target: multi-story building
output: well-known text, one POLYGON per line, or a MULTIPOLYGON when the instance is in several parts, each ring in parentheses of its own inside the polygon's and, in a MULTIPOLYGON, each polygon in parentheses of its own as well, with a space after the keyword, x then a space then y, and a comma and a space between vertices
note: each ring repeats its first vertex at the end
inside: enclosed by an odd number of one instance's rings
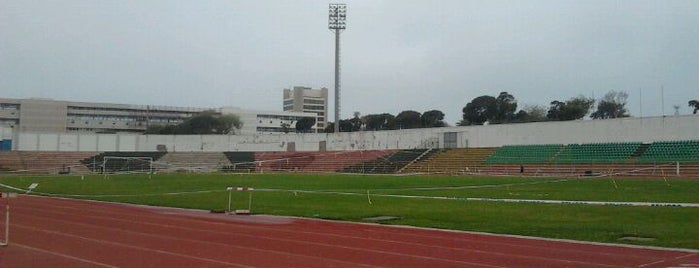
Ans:
POLYGON ((246 110, 234 107, 225 107, 218 110, 221 114, 234 114, 238 116, 243 124, 243 127, 237 132, 244 134, 269 133, 267 134, 277 133, 296 132, 296 122, 301 119, 307 117, 315 117, 316 115, 312 113, 296 112, 263 111, 246 110))
POLYGON ((0 127, 7 127, 24 132, 81 132, 104 133, 143 133, 151 125, 175 125, 200 112, 212 110, 219 114, 237 114, 243 123, 242 129, 236 131, 236 133, 250 134, 295 131, 295 122, 304 117, 316 117, 315 113, 291 112, 267 112, 247 110, 235 108, 197 108, 139 105, 77 102, 63 101, 44 99, 14 99, 0 98, 0 127))
POLYGON ((314 89, 307 87, 294 87, 291 89, 284 89, 283 96, 283 110, 286 111, 302 112, 307 113, 314 113, 317 115, 316 120, 316 125, 312 128, 317 131, 322 130, 327 126, 328 96, 328 88, 314 89))

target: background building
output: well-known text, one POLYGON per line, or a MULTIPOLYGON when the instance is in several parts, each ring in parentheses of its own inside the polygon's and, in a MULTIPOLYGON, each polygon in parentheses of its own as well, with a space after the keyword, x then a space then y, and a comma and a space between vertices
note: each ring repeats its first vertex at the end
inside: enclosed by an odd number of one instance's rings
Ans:
POLYGON ((188 118, 203 111, 214 111, 219 114, 237 114, 244 124, 242 129, 236 131, 236 133, 254 134, 258 133, 295 132, 295 122, 299 119, 305 117, 316 117, 315 113, 291 112, 266 112, 246 110, 237 108, 198 108, 140 105, 76 102, 42 99, 12 99, 0 98, 0 126, 24 132, 59 132, 116 133, 143 133, 151 125, 178 125, 188 118))
POLYGON ((284 89, 283 96, 283 110, 297 112, 314 113, 317 115, 316 120, 316 124, 313 128, 316 132, 321 131, 327 126, 328 94, 328 88, 314 89, 307 87, 293 87, 293 89, 284 89))
POLYGON ((316 117, 315 113, 294 112, 264 111, 246 110, 234 107, 225 107, 218 110, 216 110, 223 114, 234 114, 238 116, 243 124, 242 128, 240 130, 236 130, 236 133, 246 135, 260 133, 266 133, 270 134, 275 133, 281 133, 296 132, 296 122, 300 119, 306 117, 316 117))

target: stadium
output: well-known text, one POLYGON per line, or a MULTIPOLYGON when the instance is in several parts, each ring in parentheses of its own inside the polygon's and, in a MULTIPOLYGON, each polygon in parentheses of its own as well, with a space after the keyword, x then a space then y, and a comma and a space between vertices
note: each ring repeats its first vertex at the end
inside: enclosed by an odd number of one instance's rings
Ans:
MULTIPOLYGON (((14 248, 33 251, 35 255, 51 255, 29 245, 45 238, 68 242, 51 252, 99 259, 101 263, 116 263, 96 252, 79 250, 82 237, 80 229, 117 230, 133 235, 158 226, 157 237, 140 237, 152 242, 115 241, 91 237, 89 241, 111 247, 146 245, 161 249, 168 231, 167 222, 184 221, 187 239, 214 239, 204 249, 223 248, 226 256, 192 260, 199 265, 244 263, 256 266, 305 265, 310 261, 319 261, 320 266, 353 266, 374 261, 346 258, 346 251, 359 251, 360 256, 393 256, 381 265, 396 266, 553 265, 573 263, 577 266, 644 264, 650 261, 663 265, 693 262, 697 257, 697 181, 699 174, 699 116, 686 116, 481 126, 317 134, 193 135, 160 135, 12 132, 13 150, 0 152, 1 185, 4 193, 23 193, 19 198, 2 199, 14 207, 6 238, 20 244, 14 248), (241 255, 269 249, 268 243, 287 245, 283 251, 312 242, 313 252, 296 252, 292 261, 273 254, 253 260, 241 259, 241 255), (565 253, 575 251, 606 255, 609 250, 640 250, 597 262, 565 253), (385 251, 421 231, 434 240, 385 251), (454 244, 440 254, 413 255, 405 253, 429 249, 447 242, 454 244), (222 229, 215 231, 220 238, 202 238, 202 228, 216 230, 216 224, 230 224, 241 230, 222 229), (339 230, 356 234, 342 239, 365 240, 338 244, 326 239, 339 230), (378 240, 362 238, 361 227, 396 237, 378 240), (477 255, 487 260, 475 262, 464 254, 492 246, 498 249, 477 255), (536 248, 561 247, 555 259, 547 253, 531 253, 536 248), (144 217, 144 224, 108 218, 114 217, 144 217), (37 241, 29 243, 26 236, 33 232, 48 232, 37 241), (53 227, 28 227, 44 216, 53 227), (388 225, 438 228, 383 230, 388 225), (370 227, 343 225, 345 221, 370 223, 370 227), (286 240, 284 233, 304 233, 303 237, 286 240), (101 200, 109 203, 76 203, 75 199, 101 200), (643 246, 617 249, 609 243, 643 246), (449 234, 437 229, 462 230, 468 233, 449 234), (368 243, 389 244, 367 251, 368 243), (149 207, 121 207, 125 202, 149 207), (557 239, 530 241, 532 236, 557 239), (270 239, 267 232, 281 232, 270 239), (508 257, 490 259, 494 254, 508 257), (200 225, 201 220, 215 226, 200 225)), ((154 257, 164 266, 178 260, 154 257)), ((30 260, 19 258, 14 263, 31 264, 30 260)), ((121 265, 139 266, 134 260, 121 265)))
MULTIPOLYGON (((280 110, 253 110, 234 107, 206 108, 177 107, 170 95, 177 95, 177 83, 195 85, 185 91, 211 99, 199 88, 226 85, 232 67, 241 86, 248 79, 261 84, 288 74, 313 80, 314 55, 305 47, 293 63, 262 55, 315 43, 306 36, 285 36, 284 48, 275 46, 279 40, 255 39, 252 33, 235 35, 235 42, 255 41, 252 49, 229 54, 208 52, 231 45, 206 41, 206 32, 199 28, 178 48, 194 48, 207 62, 198 64, 190 54, 185 63, 156 55, 171 48, 148 36, 133 40, 150 40, 157 44, 123 45, 132 50, 149 49, 143 65, 175 65, 165 77, 150 69, 129 80, 137 81, 92 89, 103 101, 144 100, 136 91, 152 93, 162 105, 124 104, 0 96, 0 267, 699 267, 699 104, 693 99, 694 114, 665 115, 664 99, 658 114, 629 116, 625 93, 617 115, 587 118, 595 98, 580 116, 567 119, 546 115, 540 120, 515 119, 517 103, 512 95, 476 97, 463 108, 463 120, 455 126, 444 123, 416 125, 394 124, 389 128, 369 128, 367 116, 340 120, 340 33, 345 30, 346 5, 329 4, 328 27, 335 37, 335 91, 298 85, 284 90, 280 110), (514 105, 505 119, 467 120, 467 108, 479 98, 514 105), (185 74, 197 70, 177 68, 188 65, 223 75, 199 79, 185 74), (194 131, 192 120, 201 116, 216 123, 194 131), (161 79, 145 91, 139 80, 152 75, 161 79), (236 60, 253 49, 264 60, 236 60), (235 54, 235 59, 213 69, 217 59, 235 54), (284 69, 289 63, 295 71, 273 74, 268 69, 284 69), (334 113, 329 113, 329 94, 335 96, 334 113)), ((409 87, 391 99, 368 91, 346 94, 352 110, 368 97, 374 106, 409 105, 409 87)), ((432 38, 428 35, 400 50, 399 68, 388 72, 395 80, 409 79, 412 62, 403 55, 419 55, 432 38)), ((256 6, 279 16, 287 14, 288 25, 305 26, 303 16, 269 7, 269 3, 234 3, 236 15, 245 18, 256 6)), ((449 60, 432 55, 418 73, 430 82, 418 81, 417 87, 435 88, 452 86, 431 79, 422 69, 436 69, 447 74, 449 60)), ((214 11, 178 11, 174 22, 195 14, 203 21, 225 19, 214 28, 231 27, 229 14, 216 13, 228 9, 215 5, 214 11)), ((508 72, 501 64, 484 61, 468 70, 495 68, 497 76, 481 75, 496 85, 508 72)), ((374 67, 392 66, 368 56, 367 73, 348 78, 349 82, 376 77, 374 67)), ((421 101, 450 102, 450 94, 420 91, 421 101)), ((232 97, 237 103, 254 103, 257 90, 248 89, 232 97)), ((64 75, 82 83, 91 79, 89 69, 64 75)), ((591 81, 576 68, 574 75, 560 75, 566 84, 579 83, 578 76, 591 81)), ((496 44, 484 52, 520 59, 496 44)), ((603 69, 606 86, 612 86, 621 75, 603 69)), ((546 85, 536 69, 547 69, 524 61, 530 74, 546 85)), ((439 9, 439 23, 427 32, 446 26, 443 16, 451 10, 439 9)), ((283 24, 273 26, 275 34, 293 32, 283 24)), ((143 7, 126 5, 124 17, 143 7)), ((163 38, 163 29, 143 32, 163 38)), ((21 90, 38 86, 32 83, 18 83, 21 90)), ((129 58, 109 51, 110 59, 129 58)), ((565 55, 577 54, 576 46, 565 50, 565 55)), ((122 69, 140 69, 135 65, 115 65, 122 69)), ((87 49, 85 59, 100 54, 87 49)), ((526 78, 513 83, 526 88, 526 78)), ((176 97, 195 101, 194 94, 176 97)), ((554 100, 550 109, 566 103, 554 100)), ((178 24, 182 33, 191 25, 178 24)), ((501 11, 500 3, 488 18, 501 11)), ((62 79, 45 79, 59 85, 62 79)), ((24 17, 16 8, 12 16, 24 17)), ((243 19, 240 25, 256 25, 243 19)), ((0 66, 0 75, 10 73, 0 66)))

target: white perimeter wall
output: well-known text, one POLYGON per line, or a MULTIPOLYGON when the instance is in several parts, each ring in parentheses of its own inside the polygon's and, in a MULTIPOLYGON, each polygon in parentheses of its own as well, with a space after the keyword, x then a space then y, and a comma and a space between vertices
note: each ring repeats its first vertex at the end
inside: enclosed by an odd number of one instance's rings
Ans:
POLYGON ((165 146, 168 151, 287 151, 292 143, 297 151, 319 151, 321 142, 325 142, 327 151, 348 150, 435 148, 444 148, 444 132, 457 132, 457 147, 493 147, 518 144, 560 144, 606 142, 646 142, 664 140, 699 140, 699 116, 680 116, 674 117, 633 118, 602 120, 590 120, 460 127, 382 131, 373 131, 332 134, 293 134, 217 135, 153 135, 107 134, 44 133, 21 132, 14 135, 14 149, 28 151, 156 151, 159 145, 165 146))

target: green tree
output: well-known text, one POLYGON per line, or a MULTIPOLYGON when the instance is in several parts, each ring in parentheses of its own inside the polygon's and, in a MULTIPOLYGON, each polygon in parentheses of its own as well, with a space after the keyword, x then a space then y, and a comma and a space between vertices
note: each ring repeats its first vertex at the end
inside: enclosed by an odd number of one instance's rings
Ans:
POLYGON ((228 134, 237 129, 242 128, 242 123, 237 115, 221 115, 213 111, 204 111, 189 118, 177 125, 157 125, 149 126, 145 133, 148 134, 197 134, 201 135, 210 134, 228 134))
POLYGON ((323 129, 324 133, 334 133, 334 122, 327 121, 327 126, 323 129))
POLYGON ((603 98, 599 100, 596 111, 591 114, 591 118, 596 119, 601 119, 618 118, 629 117, 626 107, 628 97, 628 93, 621 91, 609 91, 603 98))
POLYGON ((688 103, 690 107, 693 107, 693 114, 697 114, 697 113, 699 110, 699 100, 690 100, 688 103))
POLYGON ((591 98, 587 98, 581 95, 570 99, 565 102, 561 102, 556 100, 552 101, 549 109, 547 115, 547 119, 554 121, 563 121, 581 119, 590 112, 590 110, 594 104, 595 100, 591 98))
POLYGON ((517 108, 517 102, 513 96, 507 92, 501 92, 496 99, 495 104, 495 114, 488 120, 494 123, 507 123, 515 118, 515 112, 517 108))
POLYGON ((360 112, 355 111, 353 114, 353 118, 349 119, 349 121, 351 125, 351 131, 357 131, 361 130, 364 123, 360 116, 361 115, 360 112))
POLYGON ((316 123, 316 118, 314 117, 303 117, 297 121, 295 126, 296 130, 296 132, 301 133, 306 133, 310 132, 312 128, 316 123))
POLYGON ((469 125, 481 125, 485 122, 494 118, 497 112, 497 98, 490 96, 484 95, 475 98, 465 106, 462 110, 463 114, 462 116, 463 120, 458 123, 462 126, 469 125))
POLYGON ((515 121, 520 122, 537 122, 546 121, 547 119, 546 115, 547 111, 544 106, 536 105, 524 105, 526 106, 515 115, 515 121))
POLYGON ((227 115, 222 115, 217 118, 220 120, 220 131, 219 129, 220 134, 230 134, 232 130, 233 131, 241 129, 243 125, 242 121, 241 121, 239 116, 234 114, 225 114, 227 115))
POLYGON ((444 113, 438 110, 429 110, 431 111, 427 111, 422 114, 420 119, 422 128, 423 127, 429 128, 434 127, 442 127, 446 126, 446 124, 443 120, 445 115, 444 114, 444 113))
POLYGON ((361 130, 361 120, 358 118, 350 118, 352 119, 348 119, 340 120, 340 123, 339 128, 340 132, 355 132, 361 130))
POLYGON ((387 113, 381 114, 372 114, 366 115, 361 119, 364 123, 366 129, 372 131, 386 130, 390 130, 395 129, 396 124, 395 123, 395 116, 387 113))
POLYGON ((215 118, 213 113, 205 112, 196 115, 192 117, 187 120, 181 125, 181 129, 187 134, 213 134, 220 129, 220 122, 215 118))
POLYGON ((285 122, 281 122, 280 125, 281 128, 283 133, 287 133, 291 132, 290 123, 285 122))
POLYGON ((395 122, 399 129, 408 129, 417 128, 421 127, 421 114, 418 112, 410 110, 400 112, 397 116, 396 115, 395 122))

